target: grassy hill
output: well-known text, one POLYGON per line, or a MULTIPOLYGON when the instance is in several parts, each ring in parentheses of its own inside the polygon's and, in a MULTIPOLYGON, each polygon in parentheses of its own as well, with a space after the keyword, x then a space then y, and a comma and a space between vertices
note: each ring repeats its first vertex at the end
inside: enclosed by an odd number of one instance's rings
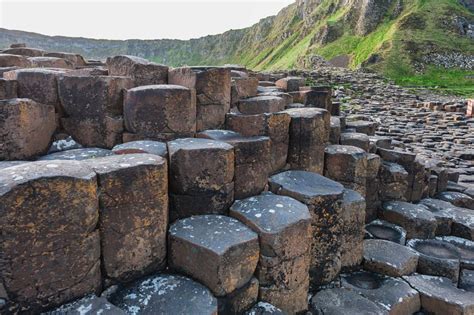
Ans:
POLYGON ((29 45, 45 49, 78 52, 90 58, 103 58, 109 55, 122 54, 138 55, 158 62, 176 66, 185 65, 238 63, 257 70, 270 70, 314 67, 312 56, 318 55, 351 68, 365 67, 383 74, 401 84, 415 87, 425 86, 474 97, 474 39, 466 34, 470 24, 474 27, 473 0, 298 0, 293 4, 283 9, 278 15, 264 19, 249 28, 229 31, 223 34, 185 41, 177 40, 138 40, 116 41, 61 37, 51 37, 38 34, 0 29, 0 46, 6 46, 13 42, 25 42, 29 45))

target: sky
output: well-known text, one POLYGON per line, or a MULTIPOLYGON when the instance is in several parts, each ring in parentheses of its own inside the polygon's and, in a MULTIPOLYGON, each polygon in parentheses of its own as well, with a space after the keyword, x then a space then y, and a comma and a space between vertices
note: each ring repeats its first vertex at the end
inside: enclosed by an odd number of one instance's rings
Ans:
POLYGON ((262 18, 276 14, 282 9, 296 0, 174 0, 95 0, 0 0, 0 28, 28 31, 49 35, 57 35, 103 39, 187 39, 221 33, 231 29, 238 29, 253 25, 262 18))

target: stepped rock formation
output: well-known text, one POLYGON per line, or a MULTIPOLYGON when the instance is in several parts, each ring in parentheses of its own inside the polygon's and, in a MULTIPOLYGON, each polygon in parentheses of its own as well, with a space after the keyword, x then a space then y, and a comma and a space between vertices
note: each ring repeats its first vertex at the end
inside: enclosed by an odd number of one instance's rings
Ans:
MULTIPOLYGON (((88 60, 76 54, 64 54, 15 45, 0 57, 6 69, 0 82, 0 314, 253 314, 352 313, 410 314, 425 310, 435 314, 474 314, 474 150, 474 118, 470 117, 472 101, 431 102, 432 94, 417 96, 372 74, 328 67, 314 71, 254 72, 241 66, 169 67, 131 56, 113 56, 105 63, 88 60), (55 56, 55 70, 21 57, 41 54, 55 56)), ((370 11, 373 2, 364 2, 370 11)))

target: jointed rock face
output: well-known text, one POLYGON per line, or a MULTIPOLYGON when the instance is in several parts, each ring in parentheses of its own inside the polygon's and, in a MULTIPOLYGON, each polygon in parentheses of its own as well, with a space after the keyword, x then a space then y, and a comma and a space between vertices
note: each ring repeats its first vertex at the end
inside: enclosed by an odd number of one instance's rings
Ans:
POLYGON ((104 63, 87 61, 78 55, 40 50, 19 46, 0 53, 0 184, 0 314, 214 314, 410 314, 474 314, 474 122, 470 116, 473 102, 436 103, 427 101, 428 94, 416 96, 370 74, 350 72, 333 67, 311 72, 255 73, 239 66, 170 68, 133 56, 113 56, 104 63))

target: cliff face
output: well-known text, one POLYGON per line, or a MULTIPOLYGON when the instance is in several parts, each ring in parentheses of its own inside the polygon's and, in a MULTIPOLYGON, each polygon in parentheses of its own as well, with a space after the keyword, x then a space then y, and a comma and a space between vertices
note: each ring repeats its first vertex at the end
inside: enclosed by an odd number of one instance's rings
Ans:
POLYGON ((239 63, 255 69, 280 69, 312 66, 311 60, 320 60, 312 56, 320 55, 329 60, 333 60, 354 68, 362 65, 389 74, 396 68, 402 68, 406 71, 422 71, 429 62, 425 55, 436 54, 459 54, 468 59, 474 57, 474 44, 470 34, 470 25, 474 25, 474 15, 468 8, 473 6, 473 0, 299 0, 285 8, 277 15, 263 19, 258 23, 248 28, 229 31, 223 34, 185 41, 177 40, 98 40, 82 38, 52 37, 38 34, 0 29, 0 47, 7 47, 10 43, 23 42, 30 46, 51 50, 81 53, 88 58, 101 59, 111 55, 124 54, 135 55, 174 66, 183 65, 239 63))

